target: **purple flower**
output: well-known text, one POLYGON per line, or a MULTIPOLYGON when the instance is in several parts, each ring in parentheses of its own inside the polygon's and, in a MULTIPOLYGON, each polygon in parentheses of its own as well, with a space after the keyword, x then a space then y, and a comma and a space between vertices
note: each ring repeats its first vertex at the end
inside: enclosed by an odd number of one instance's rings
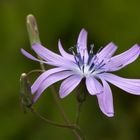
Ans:
POLYGON ((128 79, 117 76, 110 73, 119 70, 131 63, 137 59, 140 53, 140 48, 138 45, 134 45, 133 47, 119 55, 113 56, 117 48, 115 44, 111 42, 106 46, 95 54, 93 54, 93 46, 92 44, 89 53, 87 47, 87 33, 85 29, 82 29, 79 35, 76 47, 71 49, 72 54, 67 53, 63 48, 59 39, 58 46, 61 56, 49 50, 41 45, 36 43, 37 44, 32 45, 32 49, 36 52, 36 54, 44 60, 39 60, 24 50, 22 48, 21 50, 24 55, 30 59, 50 65, 54 66, 56 67, 46 71, 38 77, 34 83, 31 88, 32 94, 34 94, 34 102, 36 102, 39 97, 45 89, 46 89, 54 83, 61 80, 64 80, 60 87, 59 93, 61 98, 63 98, 72 92, 78 85, 82 79, 85 79, 85 83, 88 91, 90 95, 96 95, 98 100, 99 106, 102 112, 109 117, 112 117, 114 114, 113 101, 112 92, 108 82, 114 85, 131 94, 140 95, 140 80, 136 79, 128 79), (73 50, 76 49, 76 51, 73 50))

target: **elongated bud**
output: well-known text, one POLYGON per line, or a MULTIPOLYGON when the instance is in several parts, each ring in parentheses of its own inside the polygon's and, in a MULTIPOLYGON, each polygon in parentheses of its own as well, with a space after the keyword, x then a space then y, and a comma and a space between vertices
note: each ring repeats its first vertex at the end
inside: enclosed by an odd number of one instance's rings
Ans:
POLYGON ((40 43, 39 33, 36 20, 34 16, 31 14, 30 13, 27 17, 27 22, 26 20, 27 24, 27 28, 29 36, 29 39, 32 46, 34 43, 40 43))
POLYGON ((21 106, 24 112, 26 112, 27 108, 30 108, 31 107, 33 103, 32 99, 31 88, 30 83, 28 77, 26 73, 22 73, 20 79, 20 100, 21 106))

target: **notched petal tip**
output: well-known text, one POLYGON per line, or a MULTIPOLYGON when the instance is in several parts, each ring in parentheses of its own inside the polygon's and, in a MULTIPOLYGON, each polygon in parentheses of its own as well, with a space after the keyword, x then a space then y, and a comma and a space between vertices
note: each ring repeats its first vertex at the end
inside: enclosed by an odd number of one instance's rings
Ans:
POLYGON ((67 95, 63 93, 61 86, 60 85, 59 94, 60 99, 62 99, 67 96, 67 95))
POLYGON ((86 29, 84 28, 82 28, 80 32, 83 33, 83 32, 87 33, 86 29))
POLYGON ((20 50, 23 55, 25 51, 22 47, 20 50))
POLYGON ((95 93, 90 93, 90 92, 88 93, 92 96, 97 95, 95 96, 100 95, 104 92, 102 90, 101 92, 95 93))
POLYGON ((77 43, 80 43, 82 40, 87 38, 87 31, 83 28, 82 28, 79 34, 78 41, 77 43))
POLYGON ((99 92, 95 94, 98 95, 103 94, 104 91, 102 90, 99 92))
POLYGON ((66 97, 68 95, 65 95, 61 92, 59 90, 59 97, 62 99, 66 97))
MULTIPOLYGON (((111 42, 109 43, 104 47, 108 47, 108 49, 107 51, 112 52, 112 56, 114 54, 118 47, 117 46, 114 42, 111 42), (110 49, 110 50, 109 51, 109 49, 110 49)), ((106 48, 106 49, 107 49, 107 48, 106 48)))
POLYGON ((136 44, 134 44, 133 47, 136 47, 134 48, 139 49, 140 52, 140 45, 136 44))
POLYGON ((107 112, 106 116, 107 114, 107 117, 114 117, 114 112, 107 112))
POLYGON ((134 46, 136 46, 140 47, 140 45, 136 43, 137 44, 132 45, 134 46))
POLYGON ((109 46, 109 44, 115 46, 113 47, 117 47, 117 45, 113 42, 112 41, 108 44, 109 46))
POLYGON ((23 55, 28 58, 30 58, 31 54, 30 54, 22 48, 20 50, 23 55))
MULTIPOLYGON (((138 51, 139 53, 140 51, 140 45, 136 44, 135 43, 132 47, 133 49, 138 51)), ((130 47, 130 49, 131 49, 131 48, 130 47)))
POLYGON ((39 60, 29 53, 22 48, 21 49, 21 53, 26 57, 30 59, 35 61, 39 61, 39 60))
POLYGON ((59 37, 58 42, 58 46, 61 45, 61 39, 59 37))

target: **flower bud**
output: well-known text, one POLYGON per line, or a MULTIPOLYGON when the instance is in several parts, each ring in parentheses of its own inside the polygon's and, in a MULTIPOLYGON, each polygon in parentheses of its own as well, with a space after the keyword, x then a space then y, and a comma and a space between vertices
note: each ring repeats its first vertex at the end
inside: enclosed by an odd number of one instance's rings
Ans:
POLYGON ((22 73, 20 79, 20 102, 24 112, 26 112, 27 108, 30 108, 31 107, 33 103, 32 99, 31 88, 30 83, 28 77, 26 73, 22 73))
POLYGON ((27 24, 27 28, 29 36, 29 39, 32 46, 34 43, 40 43, 39 33, 36 20, 34 16, 31 14, 30 13, 27 17, 27 22, 26 20, 27 24))

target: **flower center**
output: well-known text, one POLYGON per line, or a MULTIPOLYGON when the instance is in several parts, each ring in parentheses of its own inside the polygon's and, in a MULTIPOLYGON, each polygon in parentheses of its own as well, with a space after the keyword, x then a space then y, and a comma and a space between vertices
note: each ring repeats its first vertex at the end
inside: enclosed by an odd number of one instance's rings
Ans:
POLYGON ((77 46, 73 47, 72 47, 68 50, 71 51, 75 59, 75 62, 77 65, 78 66, 76 70, 73 71, 75 71, 82 76, 85 77, 92 76, 90 75, 95 76, 97 74, 101 73, 105 71, 103 67, 106 63, 105 64, 105 60, 101 60, 98 58, 98 54, 101 50, 101 47, 99 50, 96 54, 93 54, 93 51, 94 45, 90 45, 90 50, 88 54, 88 50, 84 48, 85 49, 81 49, 81 48, 77 46), (76 48, 77 49, 76 54, 74 50, 74 49, 76 48))

